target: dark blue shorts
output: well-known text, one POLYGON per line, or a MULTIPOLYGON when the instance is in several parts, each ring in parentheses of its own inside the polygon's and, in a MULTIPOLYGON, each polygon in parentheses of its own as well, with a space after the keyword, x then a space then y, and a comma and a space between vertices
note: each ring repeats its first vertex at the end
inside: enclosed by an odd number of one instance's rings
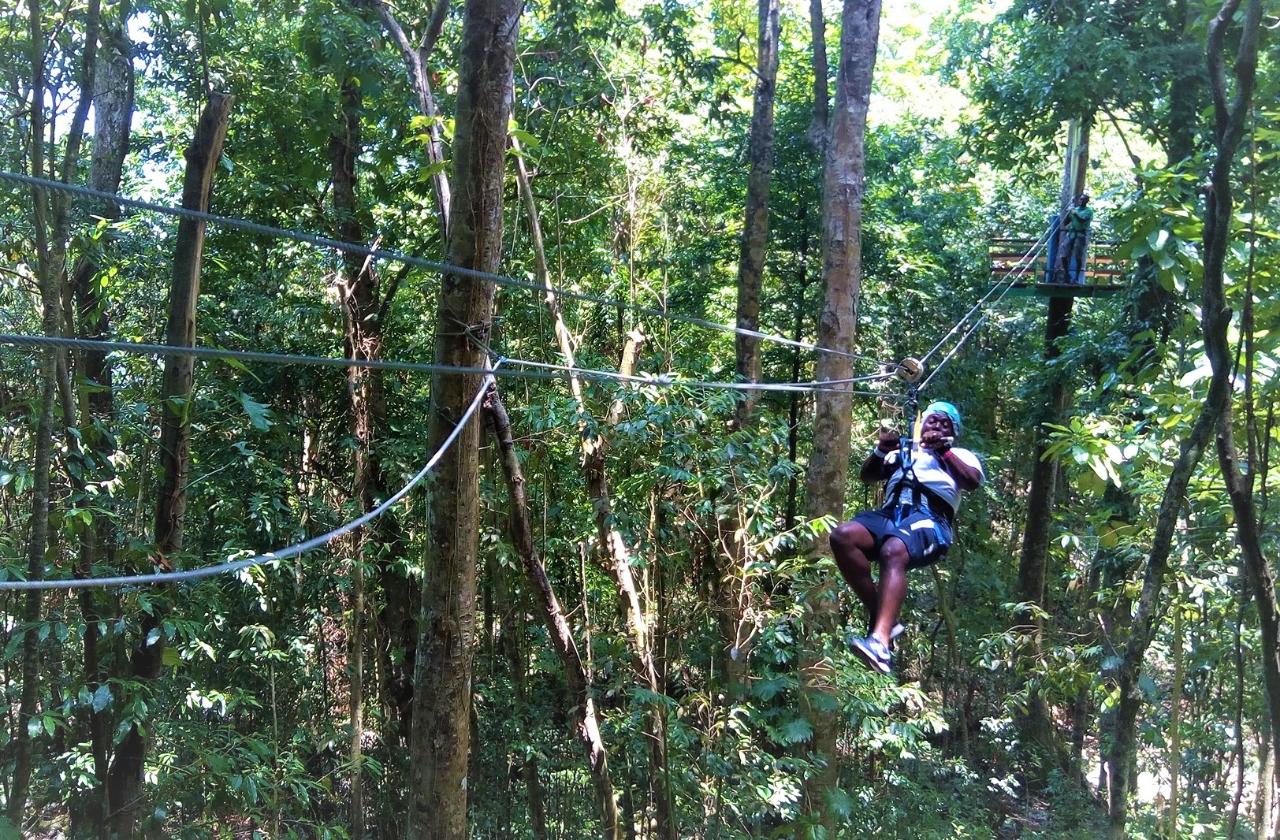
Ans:
POLYGON ((936 516, 926 509, 913 511, 904 508, 890 509, 860 512, 852 521, 862 525, 875 538, 875 550, 878 555, 886 540, 892 537, 901 539, 908 551, 910 569, 932 565, 945 557, 953 541, 952 528, 948 521, 940 516, 936 516))

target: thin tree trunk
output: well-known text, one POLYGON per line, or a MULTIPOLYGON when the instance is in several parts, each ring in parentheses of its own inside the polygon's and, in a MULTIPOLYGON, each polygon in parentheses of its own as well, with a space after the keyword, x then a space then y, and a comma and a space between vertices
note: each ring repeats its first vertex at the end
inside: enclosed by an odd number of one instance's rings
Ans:
MULTIPOLYGON (((28 796, 32 765, 32 744, 31 725, 38 703, 39 650, 37 627, 40 621, 42 600, 40 589, 24 593, 22 610, 21 687, 18 714, 14 729, 14 768, 7 801, 7 817, 14 826, 20 827, 28 796)), ((30 532, 27 547, 27 574, 30 581, 43 579, 46 548, 49 540, 50 476, 53 453, 53 428, 57 367, 57 350, 42 350, 39 372, 40 395, 36 416, 30 532)), ((43 94, 46 87, 42 11, 39 0, 28 0, 32 72, 31 147, 31 175, 43 178, 45 164, 43 94)), ((42 309, 42 329, 47 336, 59 336, 59 299, 48 239, 49 213, 46 192, 36 187, 32 196, 38 279, 42 309)))
MULTIPOLYGON (((348 646, 350 730, 350 789, 349 814, 352 836, 359 840, 366 834, 363 779, 365 590, 364 561, 366 549, 377 541, 364 527, 352 535, 352 576, 350 636, 348 646)), ((360 94, 358 85, 352 78, 344 78, 341 85, 341 122, 329 142, 336 233, 341 240, 363 242, 363 230, 358 218, 356 162, 361 151, 360 94)), ((352 457, 353 495, 360 500, 362 512, 369 512, 383 494, 382 477, 373 445, 377 430, 376 405, 381 404, 381 372, 352 365, 347 372, 351 424, 355 444, 352 457)), ((339 287, 346 355, 352 359, 380 359, 381 338, 375 318, 377 281, 372 262, 351 254, 344 254, 339 287)), ((388 642, 389 649, 395 646, 394 638, 388 642)), ((394 628, 389 628, 388 636, 394 636, 394 628)))
POLYGON ((809 12, 811 36, 812 64, 814 79, 814 95, 813 112, 808 132, 809 141, 819 153, 825 153, 829 115, 829 96, 828 65, 826 42, 826 23, 822 0, 809 0, 809 12))
MULTIPOLYGON (((1232 315, 1226 304, 1224 287, 1225 257, 1229 244, 1232 215, 1231 169, 1252 104, 1262 12, 1262 0, 1250 0, 1244 15, 1235 66, 1236 88, 1234 102, 1229 105, 1221 56, 1226 32, 1240 1, 1227 0, 1210 27, 1207 56, 1215 109, 1217 155, 1213 164, 1206 201, 1203 246, 1205 263, 1201 321, 1206 353, 1215 375, 1233 376, 1235 361, 1226 335, 1232 315)), ((1216 422, 1216 445, 1218 459, 1235 515, 1237 541, 1240 547, 1245 572, 1259 615, 1260 643, 1267 710, 1272 722, 1273 750, 1280 753, 1280 610, 1277 605, 1273 572, 1262 552, 1257 509, 1253 493, 1253 471, 1240 472, 1234 438, 1231 399, 1227 400, 1216 422)))
POLYGON ((1276 704, 1280 699, 1280 664, 1277 653, 1274 586, 1257 544, 1256 515, 1251 496, 1245 497, 1235 465, 1234 447, 1230 436, 1231 362, 1226 336, 1231 314, 1225 307, 1223 288, 1224 259, 1229 240, 1231 212, 1230 173, 1252 97, 1261 14, 1261 0, 1250 0, 1243 23, 1236 64, 1237 87, 1235 104, 1228 107, 1221 62, 1224 37, 1241 0, 1226 0, 1210 27, 1206 54, 1214 94, 1216 155, 1206 204, 1203 246, 1205 264, 1200 323, 1212 369, 1208 392, 1190 436, 1183 442, 1161 502, 1141 594, 1117 679, 1120 699, 1115 718, 1110 760, 1110 836, 1115 840, 1124 838, 1129 792, 1128 768, 1136 753, 1136 717, 1142 701, 1136 686, 1142 661, 1153 637, 1159 599, 1171 549, 1173 528, 1191 475, 1210 437, 1217 429, 1219 460, 1237 518, 1237 532, 1248 577, 1258 604, 1264 649, 1263 666, 1274 754, 1280 734, 1276 726, 1276 704))
POLYGON ((1173 628, 1173 641, 1171 653, 1174 666, 1173 681, 1170 692, 1170 731, 1167 761, 1170 779, 1170 790, 1166 813, 1167 829, 1169 837, 1176 837, 1180 803, 1181 754, 1182 750, 1181 735, 1183 694, 1185 667, 1183 644, 1183 610, 1180 597, 1176 590, 1172 596, 1173 628))
MULTIPOLYGON (((131 45, 126 34, 130 12, 127 4, 122 4, 115 17, 105 20, 102 31, 103 46, 94 80, 94 139, 88 180, 90 188, 113 193, 119 189, 125 157, 129 146, 131 118, 134 106, 134 82, 131 45)), ((80 389, 79 429, 94 470, 104 479, 115 478, 111 457, 116 450, 112 437, 97 430, 109 427, 115 416, 112 370, 103 352, 81 351, 78 356, 79 378, 92 387, 80 389)), ((75 298, 77 330, 81 337, 101 340, 110 337, 110 319, 96 279, 100 267, 92 250, 85 250, 73 269, 70 286, 75 298)), ((104 840, 109 832, 106 798, 111 740, 110 712, 105 708, 96 711, 90 708, 88 725, 94 773, 100 787, 85 797, 84 820, 104 840)), ((84 589, 77 595, 83 620, 83 662, 86 687, 93 694, 108 677, 100 649, 100 601, 109 601, 105 615, 116 614, 115 597, 84 589)), ((115 568, 117 530, 113 516, 97 516, 81 535, 76 574, 87 577, 98 563, 115 568)), ((110 203, 103 213, 112 220, 118 216, 118 207, 110 203)))
MULTIPOLYGON (((395 514, 390 512, 356 535, 355 557, 375 554, 377 577, 383 597, 376 614, 379 639, 378 653, 388 717, 386 738, 409 740, 412 705, 412 682, 417 640, 415 607, 421 596, 417 581, 399 570, 406 546, 405 534, 395 514), (366 546, 379 546, 378 552, 366 552, 366 546)), ((352 366, 347 375, 351 425, 355 446, 352 453, 353 491, 364 513, 373 509, 387 494, 386 478, 377 446, 386 433, 385 374, 379 370, 352 366)), ((338 290, 344 328, 344 351, 351 359, 379 361, 384 355, 383 320, 399 282, 394 278, 385 293, 379 294, 380 278, 372 259, 348 254, 343 257, 343 269, 338 290)), ((336 233, 341 240, 363 242, 365 235, 356 194, 358 179, 355 167, 362 149, 360 115, 362 100, 358 83, 349 77, 341 82, 342 124, 329 141, 336 233)))
MULTIPOLYGON (((630 550, 623 536, 613 522, 611 497, 606 469, 604 437, 591 434, 585 420, 580 420, 582 453, 581 469, 592 504, 598 540, 618 590, 629 632, 628 639, 638 677, 646 689, 654 694, 664 693, 654 661, 651 634, 640 595, 631 571, 630 550)), ((512 137, 518 183, 528 214, 537 275, 545 290, 544 299, 552 316, 556 336, 562 358, 567 366, 575 367, 576 342, 565 321, 549 278, 540 220, 527 171, 516 139, 512 137)), ((666 776, 665 714, 662 707, 655 705, 648 710, 646 738, 650 746, 652 783, 655 793, 659 838, 675 838, 675 818, 666 776)), ((642 335, 637 330, 629 334, 620 369, 623 374, 631 374, 642 335)), ((588 415, 580 378, 570 374, 569 385, 581 418, 588 415)), ((605 425, 616 423, 621 406, 615 402, 605 425)))
MULTIPOLYGON (((756 83, 748 155, 750 163, 746 201, 746 217, 741 241, 737 293, 737 328, 758 332, 761 290, 769 232, 769 191, 773 163, 774 111, 780 25, 778 0, 759 0, 756 83)), ((730 694, 736 694, 744 684, 750 653, 750 633, 743 633, 751 601, 752 583, 747 575, 748 545, 744 499, 729 499, 737 512, 727 517, 714 517, 725 564, 718 563, 715 611, 717 615, 724 655, 720 658, 723 681, 730 694)), ((740 332, 735 337, 737 379, 746 382, 759 382, 761 377, 760 339, 740 332)), ((745 391, 736 406, 735 425, 740 431, 751 427, 759 394, 745 391)))
MULTIPOLYGON (((486 558, 486 576, 492 585, 498 629, 497 645, 506 661, 514 693, 510 716, 516 720, 517 739, 524 744, 530 744, 531 719, 528 696, 527 657, 524 653, 522 642, 526 635, 524 599, 508 585, 506 570, 499 566, 492 552, 486 558)), ((528 751, 518 758, 510 750, 508 762, 513 774, 517 764, 525 787, 529 827, 534 840, 548 840, 546 796, 541 779, 537 752, 528 751)), ((496 440, 498 433, 492 407, 497 397, 496 385, 491 385, 485 399, 485 411, 496 440)), ((513 498, 511 492, 512 480, 504 463, 503 470, 507 480, 509 498, 513 498)), ((528 525, 527 510, 521 485, 521 503, 524 507, 524 525, 528 525)), ((499 440, 500 455, 504 460, 508 455, 499 440)), ((515 526, 514 515, 510 529, 513 534, 515 526)), ((511 456, 516 457, 512 443, 511 456)), ((528 535, 532 547, 532 531, 528 535)), ((506 432, 510 437, 508 419, 506 432)), ((473 749, 473 759, 478 751, 473 749)))
MULTIPOLYGON (((440 464, 431 491, 419 641, 414 684, 411 758, 413 777, 409 830, 415 836, 451 840, 467 836, 467 777, 470 728, 472 657, 475 638, 476 561, 479 507, 479 424, 469 422, 440 464)), ((454 157, 454 193, 450 210, 449 263, 467 268, 494 272, 500 265, 502 239, 503 177, 507 130, 513 99, 513 65, 521 3, 516 0, 468 0, 465 11, 454 157)), ((444 275, 436 320, 436 363, 477 368, 483 364, 492 319, 494 284, 454 274, 444 275)), ((479 376, 434 374, 432 381, 427 450, 436 451, 453 430, 480 383, 479 376)))
MULTIPOLYGON (((167 570, 182 549, 190 436, 190 399, 194 376, 194 358, 173 356, 166 358, 160 394, 162 413, 160 436, 161 481, 155 516, 155 565, 167 570)), ((179 222, 176 240, 166 342, 178 346, 194 346, 196 313, 206 221, 184 218, 179 222)), ((208 212, 213 178, 225 139, 233 97, 213 92, 199 120, 194 140, 185 153, 187 162, 182 198, 183 208, 208 212)), ((109 796, 113 829, 122 837, 133 836, 141 794, 146 741, 140 726, 133 724, 118 747, 109 774, 109 796)), ((160 610, 141 615, 139 637, 130 658, 130 677, 139 682, 154 680, 159 674, 164 648, 164 637, 151 631, 160 629, 160 610)))
POLYGON ((1239 817, 1239 813, 1244 791, 1244 772, 1246 759, 1244 737, 1244 664, 1242 638, 1241 633, 1248 596, 1245 592, 1241 592, 1234 630, 1233 639, 1235 675, 1234 746, 1228 768, 1238 767, 1235 786, 1228 818, 1228 840, 1235 840, 1239 817))
POLYGON ((387 32, 400 50, 410 81, 418 101, 419 111, 427 122, 428 141, 426 147, 429 162, 435 170, 431 176, 433 193, 440 216, 442 237, 447 238, 449 234, 449 209, 452 204, 452 193, 445 163, 441 122, 427 68, 429 59, 442 29, 449 7, 449 0, 437 0, 427 27, 419 43, 415 45, 388 5, 382 0, 356 0, 375 11, 387 32))
MULTIPOLYGON (((856 316, 862 273, 861 248, 862 199, 864 186, 866 120, 877 49, 881 0, 845 0, 843 8, 840 63, 837 76, 835 109, 827 145, 823 181, 823 274, 826 298, 818 323, 818 346, 834 352, 819 352, 815 371, 818 382, 851 378, 856 316)), ((834 578, 806 593, 808 635, 801 658, 801 679, 804 690, 804 707, 815 734, 803 749, 818 756, 823 765, 806 781, 804 810, 818 817, 828 832, 834 834, 837 817, 828 794, 835 788, 838 769, 836 755, 837 720, 830 710, 840 708, 821 653, 824 639, 834 631, 837 613, 834 578)), ((842 517, 848 480, 852 402, 851 394, 822 390, 815 397, 814 445, 806 478, 806 517, 842 517)))
MULTIPOLYGON (((798 255, 797 278, 799 286, 796 296, 792 339, 799 343, 802 339, 806 312, 804 303, 810 283, 808 272, 808 257, 811 238, 805 205, 801 204, 798 213, 798 223, 803 230, 798 255)), ((802 402, 799 392, 790 392, 788 399, 788 461, 797 463, 798 455, 800 414, 802 402)), ((784 518, 784 530, 790 531, 794 526, 798 510, 798 479, 794 472, 788 481, 784 518)), ((791 355, 791 381, 799 381, 802 368, 802 360, 799 347, 793 347, 791 355)))
MULTIPOLYGON (((1073 298, 1050 298, 1045 332, 1044 365, 1050 376, 1044 399, 1045 409, 1036 426, 1035 451, 1030 461, 1032 467, 1018 576, 1018 595, 1021 602, 1046 606, 1046 593, 1048 546, 1059 473, 1057 460, 1045 455, 1050 443, 1048 424, 1061 424, 1072 397, 1068 372, 1055 363, 1062 351, 1061 343, 1070 331, 1073 298)), ((1041 779, 1050 767, 1066 768, 1070 762, 1054 731, 1049 710, 1042 696, 1035 690, 1029 692, 1027 710, 1019 723, 1024 743, 1040 753, 1034 759, 1041 767, 1041 779)), ((1090 120, 1073 120, 1068 125, 1068 143, 1064 166, 1059 217, 1063 217, 1075 196, 1084 191, 1087 168, 1090 120)), ((1042 657, 1043 623, 1028 610, 1018 616, 1021 631, 1032 636, 1032 657, 1038 662, 1042 657)))
POLYGON ((485 407, 507 485, 510 508, 509 533, 521 561, 530 590, 535 594, 553 648, 563 667, 572 705, 569 711, 574 734, 585 750, 588 768, 592 776, 598 809, 605 837, 615 840, 619 837, 618 816, 605 746, 600 734, 590 676, 584 665, 567 619, 559 603, 536 546, 525 490, 526 483, 512 436, 510 421, 496 388, 493 388, 485 407))
POLYGON ((1254 823, 1255 835, 1260 838, 1271 837, 1272 831, 1271 819, 1275 777, 1275 763, 1274 754, 1271 749, 1271 743, 1269 718, 1264 718, 1259 737, 1258 773, 1256 786, 1254 823))
MULTIPOLYGON (((758 40, 756 78, 749 147, 750 170, 746 201, 746 215, 738 263, 737 327, 754 332, 759 330, 760 297, 769 232, 769 197, 773 160, 774 130, 774 107, 779 48, 780 23, 779 0, 758 0, 758 40)), ((759 382, 761 374, 760 341, 756 336, 738 333, 735 338, 737 376, 743 382, 759 382)), ((747 392, 737 405, 737 423, 740 429, 748 425, 758 397, 754 392, 747 392)))

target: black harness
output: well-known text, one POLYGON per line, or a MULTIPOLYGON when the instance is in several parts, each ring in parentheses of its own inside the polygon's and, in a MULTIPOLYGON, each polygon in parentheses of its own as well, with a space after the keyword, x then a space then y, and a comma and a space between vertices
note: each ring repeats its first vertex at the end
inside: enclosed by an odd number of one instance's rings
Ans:
POLYGON ((913 434, 918 406, 918 387, 913 383, 908 386, 906 405, 906 434, 900 436, 899 446, 900 460, 898 469, 903 475, 882 507, 882 511, 891 517, 897 526, 906 517, 918 511, 941 515, 949 525, 953 523, 954 509, 943 497, 920 482, 914 471, 913 446, 913 434), (910 501, 903 501, 903 489, 911 489, 910 501))

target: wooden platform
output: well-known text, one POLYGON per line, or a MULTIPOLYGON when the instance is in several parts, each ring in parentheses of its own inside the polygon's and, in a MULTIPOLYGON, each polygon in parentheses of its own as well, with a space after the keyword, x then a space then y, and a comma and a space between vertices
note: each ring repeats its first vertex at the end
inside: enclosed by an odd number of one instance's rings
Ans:
POLYGON ((1022 261, 1027 254, 1037 248, 1037 241, 1027 239, 997 238, 992 240, 989 249, 990 268, 993 283, 1001 283, 1017 278, 1007 295, 1011 297, 1070 298, 1103 296, 1116 293, 1125 287, 1119 283, 1130 273, 1128 263, 1117 256, 1117 243, 1108 241, 1090 241, 1080 283, 1043 283, 1050 271, 1042 248, 1034 261, 1029 265, 1022 261))
POLYGON ((1090 283, 1080 284, 1030 283, 1017 282, 1013 284, 1006 296, 1012 297, 1074 298, 1107 296, 1121 291, 1125 288, 1123 285, 1090 283))

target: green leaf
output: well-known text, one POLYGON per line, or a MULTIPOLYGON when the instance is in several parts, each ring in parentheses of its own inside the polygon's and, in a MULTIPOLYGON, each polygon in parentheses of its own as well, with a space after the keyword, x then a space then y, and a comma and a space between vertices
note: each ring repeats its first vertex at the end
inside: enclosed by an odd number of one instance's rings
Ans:
POLYGON ((176 667, 180 664, 181 660, 180 654, 176 648, 166 647, 162 655, 162 664, 167 667, 176 667))
POLYGON ((846 819, 851 816, 855 803, 851 796, 841 788, 826 791, 826 798, 830 810, 840 817, 846 819))
POLYGON ((107 708, 112 702, 112 693, 108 684, 104 683, 95 690, 92 696, 91 705, 94 712, 100 712, 107 708))
POLYGON ((532 149, 537 148, 540 144, 537 138, 532 134, 524 129, 512 128, 509 133, 518 140, 523 147, 527 149, 532 149))
POLYGON ((261 383, 262 379, 258 376, 247 366, 242 362, 237 359, 231 358, 227 358, 219 360, 230 367, 250 377, 256 382, 261 383))
POLYGON ((33 716, 28 719, 27 730, 29 738, 35 738, 39 736, 42 729, 42 721, 40 717, 37 716, 33 716))
POLYGON ((256 401, 245 392, 241 391, 239 397, 241 404, 254 427, 264 431, 269 429, 272 424, 269 407, 256 401))
POLYGON ((813 731, 809 722, 804 718, 794 718, 783 725, 779 731, 780 740, 784 743, 793 744, 807 741, 812 737, 813 731))
POLYGON ((760 699, 764 701, 769 701, 792 685, 794 681, 781 677, 774 677, 759 680, 753 683, 753 693, 760 699))
POLYGON ((22 836, 21 832, 9 821, 7 817, 0 815, 0 840, 21 840, 22 836))

